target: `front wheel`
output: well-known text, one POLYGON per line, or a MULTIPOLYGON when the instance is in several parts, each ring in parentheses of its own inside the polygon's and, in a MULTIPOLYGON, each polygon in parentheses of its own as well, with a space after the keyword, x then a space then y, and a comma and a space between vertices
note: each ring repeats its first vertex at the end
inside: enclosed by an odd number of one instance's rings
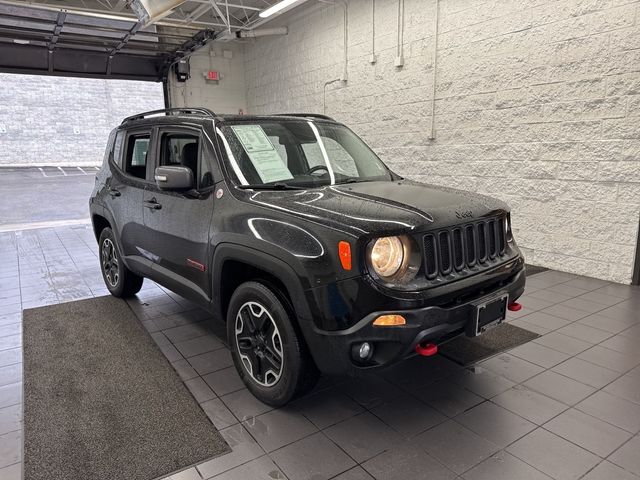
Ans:
POLYGON ((273 406, 280 406, 310 390, 318 380, 319 373, 308 352, 303 340, 292 324, 291 314, 276 294, 263 284, 255 282, 246 282, 238 287, 232 296, 227 315, 227 334, 234 364, 242 380, 254 396, 263 402, 273 406))
POLYGON ((143 283, 143 277, 132 272, 125 266, 120 257, 116 242, 115 237, 111 228, 107 227, 102 230, 99 240, 99 254, 103 279, 107 288, 112 295, 117 297, 124 298, 132 296, 139 292, 143 283))

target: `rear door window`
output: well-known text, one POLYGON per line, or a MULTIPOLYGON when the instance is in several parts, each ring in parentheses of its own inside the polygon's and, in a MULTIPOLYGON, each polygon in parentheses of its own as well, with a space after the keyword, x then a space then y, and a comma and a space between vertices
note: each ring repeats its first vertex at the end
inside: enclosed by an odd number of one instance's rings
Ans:
POLYGON ((129 136, 127 140, 127 150, 124 165, 124 171, 130 175, 144 180, 147 176, 147 168, 149 156, 150 140, 150 134, 144 133, 146 134, 134 134, 129 136))

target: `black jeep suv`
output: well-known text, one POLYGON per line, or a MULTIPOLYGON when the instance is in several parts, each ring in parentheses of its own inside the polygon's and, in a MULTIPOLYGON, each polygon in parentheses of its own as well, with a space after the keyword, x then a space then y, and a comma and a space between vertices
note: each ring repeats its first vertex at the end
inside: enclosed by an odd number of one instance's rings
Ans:
POLYGON ((525 288, 524 260, 512 237, 509 209, 503 202, 475 193, 417 183, 394 174, 350 129, 326 116, 307 114, 260 116, 221 116, 203 108, 162 110, 129 117, 112 132, 89 204, 105 283, 114 296, 134 296, 146 276, 209 310, 217 320, 226 321, 229 344, 237 370, 249 389, 260 401, 279 406, 312 387, 321 373, 341 374, 390 365, 413 354, 432 355, 440 342, 462 333, 473 336, 501 322, 525 288))

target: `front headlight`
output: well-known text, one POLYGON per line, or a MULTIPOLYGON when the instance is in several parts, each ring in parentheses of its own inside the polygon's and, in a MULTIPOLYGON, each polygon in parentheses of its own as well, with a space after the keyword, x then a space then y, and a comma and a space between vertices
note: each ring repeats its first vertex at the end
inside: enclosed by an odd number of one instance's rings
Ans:
POLYGON ((406 283, 414 278, 420 266, 420 253, 414 241, 410 237, 404 236, 392 236, 379 238, 372 242, 370 249, 369 258, 370 264, 375 274, 383 280, 390 283, 406 283))

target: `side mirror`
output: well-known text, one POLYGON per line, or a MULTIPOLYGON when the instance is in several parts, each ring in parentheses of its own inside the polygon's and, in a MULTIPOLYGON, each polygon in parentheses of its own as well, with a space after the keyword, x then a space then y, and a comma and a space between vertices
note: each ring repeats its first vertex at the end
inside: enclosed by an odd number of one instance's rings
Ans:
POLYGON ((158 187, 163 190, 189 190, 194 188, 194 177, 193 172, 190 168, 181 166, 164 166, 156 168, 154 177, 158 187))

